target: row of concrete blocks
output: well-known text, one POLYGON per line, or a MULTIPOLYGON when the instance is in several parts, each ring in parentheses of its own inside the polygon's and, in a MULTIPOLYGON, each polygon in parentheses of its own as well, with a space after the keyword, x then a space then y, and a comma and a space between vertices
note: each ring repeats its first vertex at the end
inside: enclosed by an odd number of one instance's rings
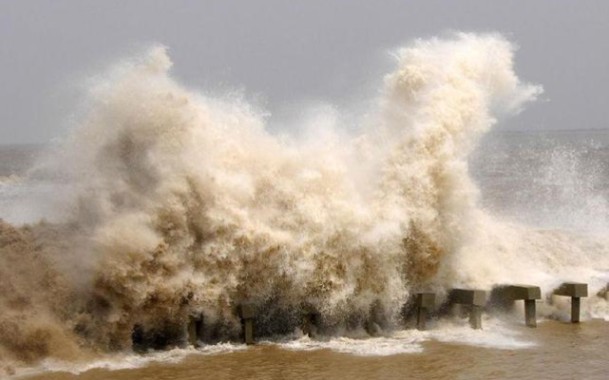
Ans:
MULTIPOLYGON (((255 307, 253 304, 248 303, 244 303, 239 306, 238 311, 242 326, 242 335, 244 342, 248 345, 254 344, 254 320, 256 316, 255 307)), ((188 338, 190 345, 197 346, 199 341, 204 337, 204 322, 202 314, 191 316, 188 326, 188 338)), ((310 336, 315 336, 317 332, 317 328, 319 324, 320 317, 319 313, 312 311, 303 315, 302 323, 301 326, 303 334, 310 336)))
MULTIPOLYGON (((512 307, 515 301, 523 300, 525 305, 525 325, 532 327, 536 327, 536 300, 541 298, 541 292, 539 286, 525 285, 503 285, 494 288, 488 301, 487 291, 475 289, 452 289, 449 293, 447 305, 466 305, 469 309, 469 321, 472 328, 477 329, 482 328, 481 319, 483 308, 489 304, 493 307, 508 309, 512 307)), ((588 296, 588 285, 583 283, 564 283, 554 291, 553 295, 567 296, 571 297, 571 322, 578 323, 580 319, 580 298, 588 296)), ((436 293, 416 293, 415 298, 415 304, 417 316, 417 329, 424 329, 429 315, 436 307, 436 293)), ((242 321, 244 342, 249 345, 254 343, 254 328, 255 308, 253 304, 245 303, 239 306, 239 315, 242 321)), ((188 327, 189 342, 194 346, 203 336, 203 317, 201 315, 191 317, 188 327)), ((306 335, 314 335, 318 321, 318 313, 309 313, 303 316, 302 330, 306 335)))
MULTIPOLYGON (((450 291, 448 298, 448 305, 456 304, 465 305, 470 307, 469 319, 471 327, 475 329, 481 329, 481 317, 483 308, 488 305, 504 310, 512 308, 515 301, 524 300, 525 324, 530 327, 536 327, 536 300, 541 299, 541 291, 538 286, 530 285, 502 285, 494 288, 491 292, 490 299, 487 303, 487 291, 474 289, 454 289, 450 291)), ((580 311, 581 297, 588 297, 588 285, 584 283, 570 283, 563 284, 553 291, 553 295, 571 297, 571 323, 580 323, 580 311)), ((435 293, 416 293, 417 319, 417 328, 424 330, 428 314, 435 309, 435 293)))
MULTIPOLYGON (((240 305, 238 309, 242 324, 243 330, 243 338, 245 343, 249 345, 254 343, 254 318, 256 317, 254 304, 245 303, 240 305)), ((204 320, 202 314, 190 316, 190 320, 188 326, 188 339, 190 344, 197 347, 199 340, 203 339, 204 331, 204 320)))

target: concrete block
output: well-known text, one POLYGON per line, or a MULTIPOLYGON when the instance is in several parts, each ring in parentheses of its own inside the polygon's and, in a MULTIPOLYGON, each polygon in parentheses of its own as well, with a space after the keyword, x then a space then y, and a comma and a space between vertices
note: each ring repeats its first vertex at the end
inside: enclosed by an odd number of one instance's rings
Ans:
POLYGON ((585 283, 576 283, 568 282, 567 283, 563 283, 560 287, 553 291, 555 295, 575 297, 588 297, 588 285, 585 283))
POLYGON ((416 306, 420 308, 425 308, 429 310, 433 310, 435 307, 435 293, 417 293, 416 296, 416 306))
POLYGON ((198 345, 198 341, 202 339, 204 331, 203 314, 197 314, 189 316, 189 321, 187 331, 188 329, 188 340, 190 345, 196 346, 198 345))
POLYGON ((432 311, 435 307, 435 293, 417 293, 416 296, 417 320, 417 329, 421 330, 425 330, 427 317, 430 311, 432 311))
POLYGON ((554 291, 554 295, 563 296, 571 296, 571 323, 579 323, 580 319, 581 297, 588 297, 588 288, 587 284, 583 283, 574 283, 568 282, 563 284, 554 291))
POLYGON ((368 318, 365 320, 364 325, 365 330, 372 336, 376 336, 382 333, 383 327, 388 326, 387 314, 383 304, 380 300, 376 299, 370 306, 368 318))
POLYGON ((304 334, 310 337, 314 338, 318 333, 321 323, 321 316, 318 312, 312 311, 308 311, 303 314, 301 328, 304 334))
POLYGON ((523 300, 525 304, 525 324, 530 327, 536 327, 536 300, 541 298, 541 292, 539 286, 529 285, 501 285, 493 288, 491 295, 491 302, 494 306, 506 309, 510 309, 516 300, 523 300))
POLYGON ((255 305, 252 303, 246 302, 239 305, 239 313, 242 320, 244 338, 244 342, 248 345, 254 344, 254 324, 253 320, 256 316, 256 312, 255 305))
POLYGON ((524 300, 525 304, 525 322, 526 326, 531 327, 535 327, 537 326, 536 321, 536 301, 533 299, 526 299, 524 300))
POLYGON ((424 307, 419 307, 417 310, 417 329, 420 330, 425 330, 426 328, 426 322, 428 313, 428 309, 424 307))
POLYGON ((581 297, 572 297, 571 300, 571 322, 574 323, 579 323, 580 321, 581 297))
POLYGON ((481 317, 482 315, 482 306, 474 305, 472 305, 471 308, 469 317, 469 321, 471 328, 476 329, 481 329, 482 327, 481 317))
POLYGON ((469 318, 470 326, 475 329, 482 329, 481 322, 482 308, 485 304, 487 299, 487 292, 482 290, 460 289, 453 289, 449 294, 448 300, 450 304, 456 304, 467 305, 469 309, 469 318))
POLYGON ((239 309, 240 316, 243 320, 252 319, 255 317, 255 308, 254 304, 250 303, 244 303, 240 304, 239 309))
POLYGON ((529 285, 501 285, 493 288, 493 293, 495 293, 499 296, 506 299, 511 301, 520 300, 530 300, 541 299, 541 292, 539 286, 529 285))
POLYGON ((133 327, 131 336, 133 349, 135 352, 142 353, 146 351, 145 332, 143 327, 139 324, 135 324, 133 327))
POLYGON ((509 309, 513 307, 514 301, 519 300, 532 300, 541 298, 541 292, 539 287, 531 285, 500 285, 494 287, 491 293, 490 302, 493 306, 505 309, 509 309))
POLYGON ((245 319, 243 323, 244 335, 244 340, 245 344, 250 345, 254 344, 255 343, 254 338, 254 330, 253 319, 245 319))
POLYGON ((449 294, 449 303, 453 303, 470 305, 483 306, 485 305, 487 297, 487 292, 482 290, 458 289, 453 289, 449 294))

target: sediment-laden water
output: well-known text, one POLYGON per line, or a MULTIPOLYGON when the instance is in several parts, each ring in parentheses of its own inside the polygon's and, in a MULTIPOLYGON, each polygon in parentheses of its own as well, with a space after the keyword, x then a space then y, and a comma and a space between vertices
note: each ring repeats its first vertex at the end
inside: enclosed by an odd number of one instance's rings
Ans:
MULTIPOLYGON (((464 330, 460 342, 441 342, 430 340, 422 343, 420 352, 378 356, 371 350, 364 354, 342 353, 331 349, 311 350, 297 350, 281 348, 274 345, 263 345, 246 349, 239 349, 234 352, 209 355, 191 354, 179 359, 166 358, 131 369, 113 369, 99 368, 77 374, 67 372, 47 373, 27 379, 67 380, 71 379, 94 380, 108 379, 127 380, 143 378, 154 380, 198 379, 203 378, 232 379, 239 378, 262 379, 461 379, 537 379, 550 377, 554 379, 574 379, 581 378, 593 380, 606 379, 608 355, 606 348, 609 323, 602 321, 591 321, 575 326, 565 323, 551 321, 540 325, 535 329, 511 326, 512 333, 534 344, 526 348, 511 349, 463 344, 468 334, 464 330)), ((469 329, 469 335, 477 335, 469 329)), ((106 368, 118 368, 108 364, 106 368)), ((72 372, 83 369, 72 368, 72 372)))
MULTIPOLYGON (((114 378, 187 379, 202 371, 221 376, 314 378, 312 370, 321 378, 401 376, 449 378, 460 375, 509 377, 520 360, 562 361, 570 347, 595 353, 608 327, 598 319, 609 318, 605 288, 609 279, 609 245, 606 238, 609 135, 603 131, 492 133, 499 119, 506 123, 541 93, 541 87, 522 82, 514 73, 513 46, 499 35, 457 34, 449 37, 419 40, 395 52, 396 69, 383 78, 378 97, 357 126, 345 125, 339 111, 322 114, 303 130, 279 136, 266 131, 267 114, 236 96, 213 97, 178 84, 170 75, 171 62, 164 47, 154 47, 143 54, 119 63, 94 80, 71 133, 56 145, 37 151, 32 164, 22 164, 34 153, 18 147, 4 148, 0 182, 0 329, 0 371, 6 374, 108 366, 114 378), (450 287, 490 288, 497 283, 533 283, 548 294, 563 281, 588 282, 591 294, 583 303, 583 325, 573 326, 550 321, 525 332, 511 316, 486 317, 483 331, 471 332, 460 319, 433 322, 429 333, 403 329, 403 306, 414 291, 436 291, 441 301, 450 287), (185 324, 192 314, 205 316, 204 355, 182 348, 143 355, 132 353, 132 331, 137 324, 145 341, 155 348, 185 347, 185 324), (266 345, 247 349, 237 344, 241 327, 235 308, 246 300, 258 308, 257 333, 266 345), (312 341, 299 334, 300 318, 304 310, 318 311, 325 332, 312 341)), ((537 307, 541 319, 565 319, 569 311, 568 301, 546 298, 537 307)), ((585 373, 592 378, 605 369, 601 352, 592 354, 585 373)), ((110 376, 99 368, 79 375, 91 379, 110 376)), ((537 375, 539 364, 530 364, 531 372, 513 372, 537 375)), ((67 378, 71 375, 45 373, 45 378, 67 378)))

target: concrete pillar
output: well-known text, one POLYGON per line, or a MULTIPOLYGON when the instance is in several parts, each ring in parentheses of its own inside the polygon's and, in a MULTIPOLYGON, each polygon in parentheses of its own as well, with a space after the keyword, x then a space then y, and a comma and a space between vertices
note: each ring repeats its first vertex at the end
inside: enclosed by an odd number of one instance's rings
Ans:
POLYGON ((244 341, 247 345, 251 345, 254 344, 254 339, 253 320, 251 319, 246 319, 243 321, 244 335, 244 341))
POLYGON ((501 285, 494 288, 491 295, 491 304, 508 310, 516 300, 523 300, 525 304, 525 324, 530 327, 536 327, 536 300, 541 298, 541 292, 539 286, 527 285, 501 285))
POLYGON ((572 297, 571 300, 571 322, 574 323, 579 323, 580 321, 580 306, 581 298, 579 297, 572 297))
POLYGON ((200 312, 199 314, 189 316, 188 331, 188 341, 190 345, 197 347, 199 342, 203 337, 203 327, 204 325, 203 320, 203 316, 200 312))
POLYGON ((425 330, 426 328, 426 323, 427 315, 428 313, 426 308, 424 307, 419 307, 417 311, 417 329, 420 330, 425 330))
POLYGON ((145 342, 145 332, 143 328, 140 324, 135 324, 133 327, 131 336, 132 340, 132 347, 135 352, 141 353, 145 352, 147 348, 145 342))
POLYGON ((524 300, 525 306, 525 322, 526 326, 531 327, 535 327, 537 326, 536 321, 536 300, 534 299, 526 299, 524 300))
POLYGON ((469 321, 472 328, 477 329, 481 329, 481 319, 482 309, 486 302, 487 296, 487 292, 482 290, 460 289, 453 289, 449 294, 448 300, 450 304, 468 305, 470 309, 469 312, 469 321))
POLYGON ((239 309, 240 315, 242 322, 244 337, 244 342, 248 345, 254 344, 254 325, 253 320, 255 316, 255 309, 253 304, 248 303, 241 304, 239 309))
POLYGON ((320 314, 314 311, 308 311, 303 315, 301 328, 304 334, 309 336, 309 337, 313 338, 317 336, 320 325, 321 318, 320 314))
POLYGON ((554 295, 563 296, 571 296, 571 323, 579 323, 580 319, 581 297, 588 297, 588 287, 586 283, 581 283, 565 282, 558 288, 554 290, 554 295))
POLYGON ((481 317, 482 315, 482 306, 477 305, 473 305, 472 304, 469 318, 469 322, 472 329, 482 329, 481 317))
POLYGON ((416 296, 417 318, 417 329, 421 330, 425 330, 426 326, 426 322, 428 314, 435 308, 435 293, 417 293, 416 296))
POLYGON ((388 326, 388 322, 385 309, 381 301, 378 299, 370 305, 368 317, 364 323, 364 327, 368 334, 372 336, 376 336, 381 335, 384 327, 388 326))

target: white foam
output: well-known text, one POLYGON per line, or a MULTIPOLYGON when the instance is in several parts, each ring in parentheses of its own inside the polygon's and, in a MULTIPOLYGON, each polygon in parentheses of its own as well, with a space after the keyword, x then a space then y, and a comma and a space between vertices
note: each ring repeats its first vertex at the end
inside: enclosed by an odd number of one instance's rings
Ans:
POLYGON ((423 352, 423 348, 420 343, 424 340, 419 336, 414 335, 402 336, 378 337, 362 339, 356 339, 343 337, 333 338, 327 341, 319 340, 315 340, 305 337, 286 343, 279 344, 279 347, 290 350, 303 351, 326 349, 337 352, 360 356, 386 356, 400 354, 410 354, 423 352))
POLYGON ((442 320, 434 330, 429 331, 429 337, 437 341, 447 343, 461 344, 480 347, 509 350, 530 348, 537 345, 535 342, 525 339, 521 333, 511 328, 504 322, 498 319, 492 318, 484 318, 483 323, 483 329, 477 330, 473 330, 466 324, 460 323, 458 324, 450 320, 442 320))
POLYGON ((274 343, 269 340, 264 343, 269 344, 276 344, 283 349, 302 351, 326 349, 337 352, 360 356, 384 356, 402 354, 411 354, 422 353, 424 349, 423 343, 427 341, 434 341, 479 347, 510 350, 515 349, 524 349, 536 346, 535 342, 525 339, 520 332, 510 328, 505 322, 494 318, 484 318, 483 329, 474 331, 466 322, 458 320, 442 320, 436 323, 430 330, 422 331, 410 329, 396 331, 387 336, 358 339, 345 337, 312 339, 306 336, 287 342, 274 343))
POLYGON ((28 376, 48 372, 65 372, 73 374, 80 374, 95 369, 105 369, 111 371, 146 367, 152 363, 178 363, 188 356, 193 355, 212 355, 228 353, 245 350, 247 346, 243 344, 222 343, 211 345, 206 345, 196 348, 192 346, 185 348, 177 348, 165 351, 151 351, 145 354, 125 353, 110 354, 94 360, 86 362, 70 362, 51 359, 46 359, 37 366, 32 368, 19 369, 16 377, 28 376))

